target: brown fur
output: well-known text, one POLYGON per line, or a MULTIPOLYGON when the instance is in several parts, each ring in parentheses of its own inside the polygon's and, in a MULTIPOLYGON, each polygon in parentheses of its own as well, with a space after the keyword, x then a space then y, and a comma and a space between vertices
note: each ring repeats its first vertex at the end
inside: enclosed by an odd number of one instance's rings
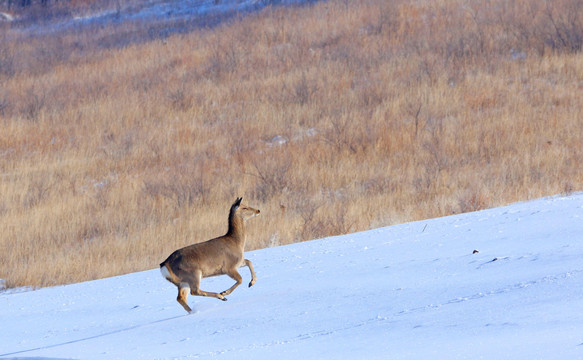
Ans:
POLYGON ((224 297, 229 294, 242 283, 242 278, 237 269, 243 266, 249 267, 252 278, 249 287, 256 283, 256 276, 251 262, 244 258, 245 236, 245 220, 260 214, 259 210, 241 204, 241 198, 237 198, 231 207, 228 220, 229 224, 228 230, 225 235, 204 242, 191 245, 175 251, 164 261, 160 264, 161 270, 166 279, 178 287, 178 296, 177 300, 188 313, 192 311, 187 302, 188 288, 192 295, 216 297, 221 300, 228 300, 224 297), (237 282, 230 288, 220 293, 207 292, 200 289, 200 283, 202 278, 225 274, 237 282))

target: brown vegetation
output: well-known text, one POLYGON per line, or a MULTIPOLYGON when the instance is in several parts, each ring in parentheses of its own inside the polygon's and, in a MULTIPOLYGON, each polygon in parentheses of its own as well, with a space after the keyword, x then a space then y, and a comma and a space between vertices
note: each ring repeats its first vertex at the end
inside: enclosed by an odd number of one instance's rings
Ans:
POLYGON ((154 268, 162 257, 172 250, 224 231, 225 204, 240 195, 262 210, 262 219, 249 229, 248 249, 278 245, 409 221, 475 210, 583 188, 583 54, 583 1, 522 0, 356 1, 332 0, 296 8, 273 8, 208 29, 122 46, 97 46, 120 43, 119 33, 129 34, 128 28, 97 28, 51 36, 29 35, 0 22, 0 245, 0 276, 11 286, 47 286, 154 268))

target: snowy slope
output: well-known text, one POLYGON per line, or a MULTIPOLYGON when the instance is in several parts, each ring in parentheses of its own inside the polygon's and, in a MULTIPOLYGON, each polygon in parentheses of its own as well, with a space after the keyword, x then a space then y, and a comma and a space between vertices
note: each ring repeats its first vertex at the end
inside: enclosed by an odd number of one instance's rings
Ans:
MULTIPOLYGON (((89 11, 85 13, 73 14, 72 16, 54 21, 37 22, 21 25, 22 29, 31 33, 48 34, 94 24, 102 26, 117 25, 129 22, 140 22, 151 26, 168 24, 167 35, 181 31, 175 28, 177 24, 185 26, 184 22, 202 20, 215 17, 228 16, 256 11, 269 6, 279 6, 296 5, 304 3, 309 0, 180 0, 148 0, 144 1, 110 2, 109 6, 97 11, 89 11)), ((207 24, 203 20, 200 24, 207 24)))
MULTIPOLYGON (((225 303, 212 298, 189 297, 189 304, 198 312, 189 316, 175 300, 176 289, 160 276, 158 269, 95 281, 32 291, 0 295, 0 358, 133 359, 199 358, 260 359, 276 356, 283 359, 359 358, 378 359, 583 359, 583 193, 567 197, 553 197, 490 210, 411 223, 325 239, 246 253, 255 265, 258 281, 252 288, 238 287, 225 303)), ((231 285, 232 280, 224 276, 203 280, 203 290, 220 291, 231 285)), ((262 226, 260 216, 249 226, 262 226)), ((243 267, 244 285, 250 276, 243 267)), ((169 254, 160 254, 161 261, 169 254)))

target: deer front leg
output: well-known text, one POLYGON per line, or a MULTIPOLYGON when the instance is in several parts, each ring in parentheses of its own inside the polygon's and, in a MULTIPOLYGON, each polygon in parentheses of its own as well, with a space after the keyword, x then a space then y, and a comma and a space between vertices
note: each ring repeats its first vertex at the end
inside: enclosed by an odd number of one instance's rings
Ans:
POLYGON ((242 282, 242 278, 241 276, 236 269, 232 269, 226 274, 231 278, 237 282, 233 285, 233 286, 226 290, 222 292, 221 291, 221 295, 227 295, 231 294, 233 290, 239 286, 242 282))
POLYGON ((244 260, 246 266, 249 268, 251 275, 252 278, 249 284, 249 287, 253 286, 256 282, 256 275, 251 261, 247 259, 244 260))

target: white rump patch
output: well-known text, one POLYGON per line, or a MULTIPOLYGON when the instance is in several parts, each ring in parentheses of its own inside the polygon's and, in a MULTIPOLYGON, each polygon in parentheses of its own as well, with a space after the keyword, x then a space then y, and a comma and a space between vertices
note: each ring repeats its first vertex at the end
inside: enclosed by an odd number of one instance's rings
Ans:
POLYGON ((166 266, 162 266, 160 269, 162 275, 165 279, 170 280, 172 278, 166 266))

